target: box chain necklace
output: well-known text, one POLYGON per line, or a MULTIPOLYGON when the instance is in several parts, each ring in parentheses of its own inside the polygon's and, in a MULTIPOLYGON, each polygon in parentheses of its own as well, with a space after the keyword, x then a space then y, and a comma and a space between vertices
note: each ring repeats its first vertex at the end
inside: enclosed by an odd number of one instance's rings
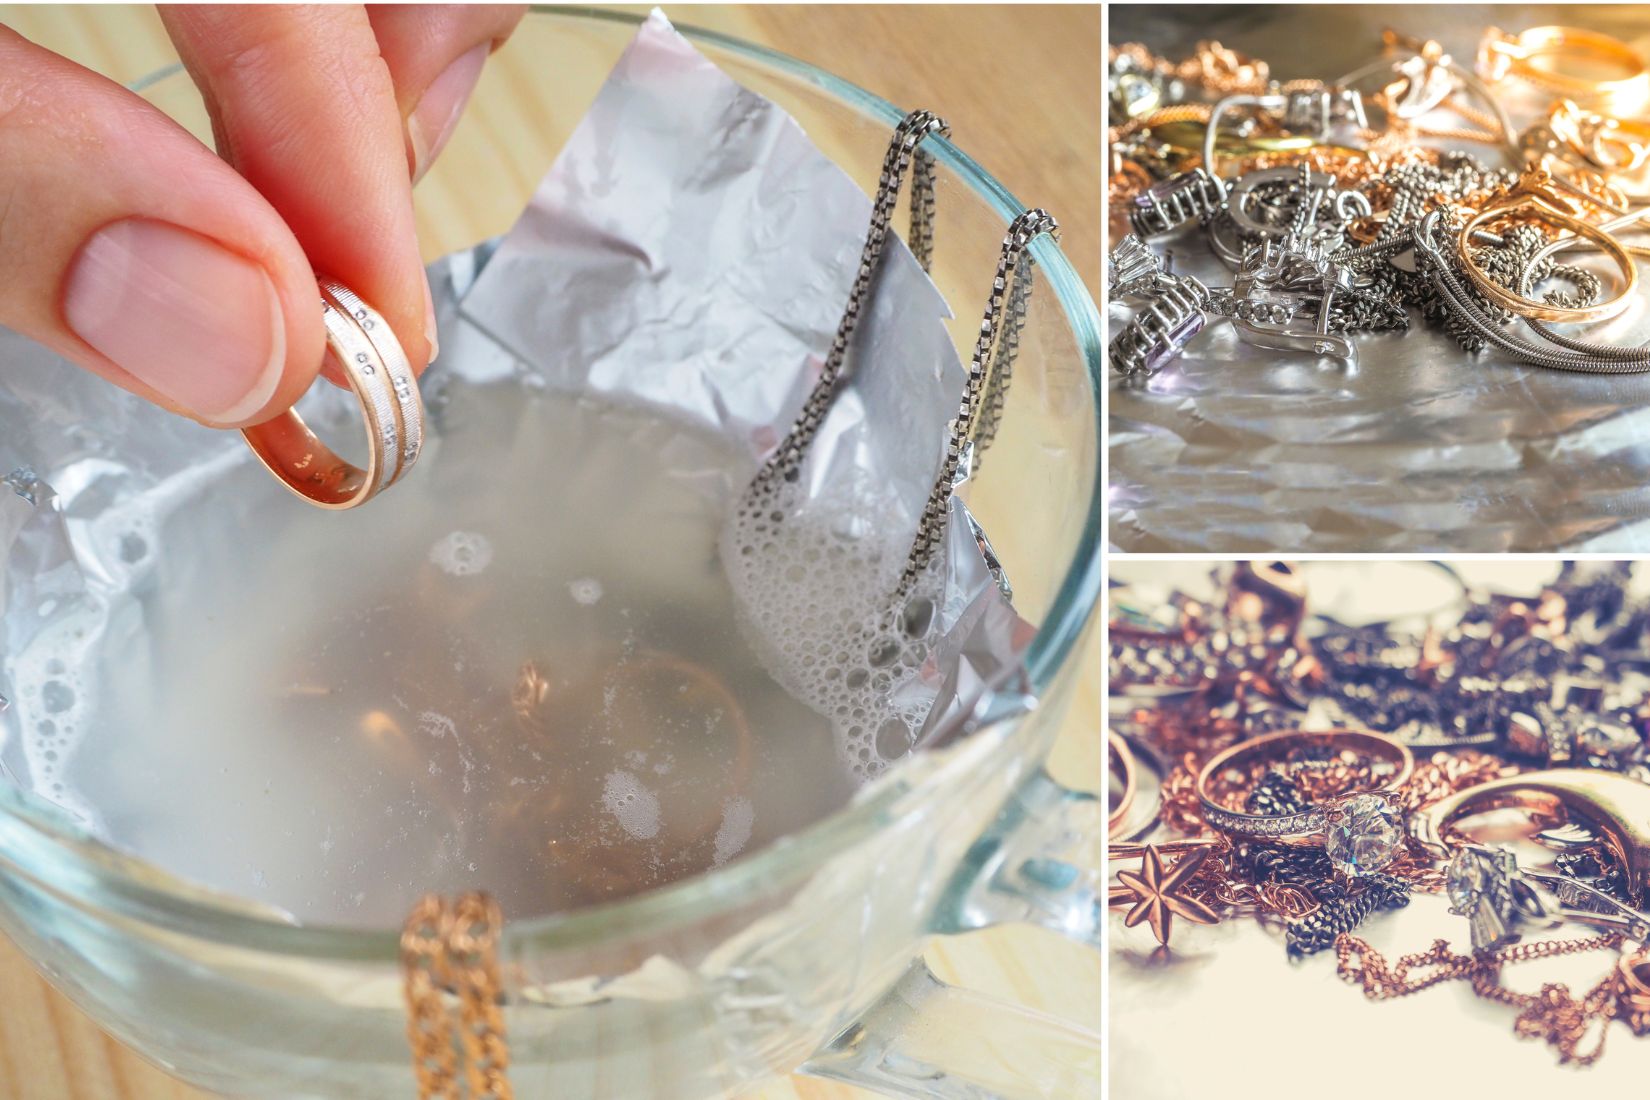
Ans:
MULTIPOLYGON (((403 923, 399 955, 415 1079, 420 1100, 511 1100, 513 1093, 508 1077, 510 1054, 504 1015, 506 991, 497 956, 504 919, 497 902, 485 893, 467 893, 450 900, 434 893, 419 900, 403 923)), ((935 559, 945 535, 950 502, 957 485, 976 470, 999 427, 1034 288, 1032 246, 1041 236, 1057 237, 1058 225, 1046 211, 1031 208, 1012 220, 1005 233, 958 412, 949 426, 947 446, 938 476, 922 512, 894 598, 897 602, 935 559)), ((935 158, 919 146, 930 135, 950 136, 946 122, 927 110, 908 113, 896 128, 883 162, 863 251, 839 325, 815 386, 787 434, 746 490, 747 503, 778 481, 794 480, 849 368, 853 337, 870 300, 904 177, 912 176, 908 246, 925 272, 931 265, 934 248, 935 158)), ((543 693, 536 667, 527 663, 511 696, 518 710, 531 712, 543 693)), ((996 561, 981 532, 974 531, 989 565, 996 561)))

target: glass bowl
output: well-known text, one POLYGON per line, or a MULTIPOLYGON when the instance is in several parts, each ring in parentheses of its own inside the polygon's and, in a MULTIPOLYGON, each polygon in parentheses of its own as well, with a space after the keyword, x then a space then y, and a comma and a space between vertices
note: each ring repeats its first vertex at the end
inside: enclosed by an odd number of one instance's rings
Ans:
MULTIPOLYGON (((1040 768, 1060 721, 1100 591, 1100 324, 1093 302, 1055 241, 1033 244, 1038 276, 998 440, 966 495, 1014 583, 1017 610, 1039 628, 1025 658, 1037 708, 974 715, 975 732, 893 770, 846 809, 785 840, 711 872, 615 903, 508 924, 500 945, 514 1082, 521 1095, 690 1098, 722 1095, 801 1068, 909 1095, 1074 1096, 1099 1078, 1097 1036, 936 984, 917 961, 926 937, 1013 920, 1040 923, 1098 945, 1098 800, 1057 787, 1040 768)), ((0 925, 63 992, 121 1040, 183 1080, 229 1095, 273 1098, 414 1095, 394 928, 367 931, 285 924, 186 886, 93 840, 8 784, 0 784, 0 925)), ((420 235, 430 260, 509 229, 641 19, 600 9, 538 9, 493 61, 443 156, 416 191, 420 235)), ((893 125, 915 104, 896 105, 795 59, 715 33, 680 29, 739 82, 776 101, 862 186, 873 185, 893 125)), ((989 291, 1004 228, 1025 206, 953 142, 929 140, 939 166, 934 279, 956 314, 952 336, 967 356, 989 291)), ((175 68, 140 82, 138 91, 206 141, 211 130, 195 87, 175 68)))

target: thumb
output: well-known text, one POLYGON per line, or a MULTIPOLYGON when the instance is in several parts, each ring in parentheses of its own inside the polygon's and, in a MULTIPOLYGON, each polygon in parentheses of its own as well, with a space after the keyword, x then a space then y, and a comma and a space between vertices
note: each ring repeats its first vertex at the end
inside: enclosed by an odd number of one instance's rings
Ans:
POLYGON ((219 427, 255 424, 290 406, 313 381, 323 355, 323 333, 315 278, 296 239, 268 202, 222 161, 160 112, 117 85, 33 45, 0 26, 0 272, 0 323, 39 341, 77 364, 172 410, 219 427))

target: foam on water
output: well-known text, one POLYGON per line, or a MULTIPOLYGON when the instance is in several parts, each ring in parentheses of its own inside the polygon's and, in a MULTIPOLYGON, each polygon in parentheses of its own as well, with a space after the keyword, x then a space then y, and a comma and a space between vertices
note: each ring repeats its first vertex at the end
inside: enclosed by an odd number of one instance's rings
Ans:
POLYGON ((429 560, 451 576, 468 576, 482 573, 491 562, 493 557, 492 543, 484 534, 454 530, 432 546, 429 555, 429 560))
POLYGON ((603 793, 603 802, 607 810, 631 836, 641 839, 652 839, 660 830, 660 805, 657 796, 642 784, 635 775, 627 771, 615 770, 607 775, 603 793))
POLYGON ((95 712, 97 696, 85 672, 87 653, 93 650, 104 627, 98 607, 85 601, 46 599, 35 610, 43 622, 31 643, 15 659, 11 679, 19 688, 18 717, 23 721, 21 743, 29 775, 36 777, 36 788, 74 816, 88 822, 95 820, 94 810, 62 778, 82 748, 88 730, 88 715, 95 712))
MULTIPOLYGON (((180 487, 164 484, 75 529, 88 559, 48 582, 27 556, 4 575, 8 648, 0 648, 0 681, 13 706, 0 713, 0 772, 86 820, 99 836, 182 877, 286 910, 302 921, 394 927, 422 893, 488 889, 513 920, 610 899, 692 875, 805 826, 848 802, 855 785, 826 720, 767 671, 778 664, 754 651, 717 549, 733 502, 748 478, 748 458, 724 440, 644 414, 504 382, 455 386, 434 408, 430 461, 369 509, 331 514, 294 504, 242 448, 180 487), (34 580, 25 601, 16 582, 27 571, 34 580)), ((793 602, 778 578, 769 578, 769 615, 793 602)))
POLYGON ((911 528, 885 482, 864 477, 829 487, 810 501, 801 483, 776 478, 750 491, 723 534, 720 547, 748 635, 769 671, 785 688, 831 722, 840 757, 857 778, 874 776, 910 748, 929 708, 903 689, 918 677, 929 652, 936 584, 930 568, 901 601, 894 598, 909 549, 911 528))
POLYGON ((722 820, 716 835, 713 863, 719 866, 731 859, 741 851, 750 838, 754 821, 754 809, 749 800, 743 797, 735 796, 724 803, 722 820))

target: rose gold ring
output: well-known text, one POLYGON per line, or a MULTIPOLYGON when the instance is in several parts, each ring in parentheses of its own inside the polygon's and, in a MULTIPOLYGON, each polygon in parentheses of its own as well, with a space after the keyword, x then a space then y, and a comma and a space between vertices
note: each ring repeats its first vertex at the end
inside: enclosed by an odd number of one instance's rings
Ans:
POLYGON ((1597 768, 1561 768, 1520 774, 1473 786, 1434 802, 1416 813, 1408 824, 1413 838, 1433 856, 1443 858, 1452 851, 1452 835, 1473 836, 1473 829, 1463 827, 1464 820, 1497 809, 1520 809, 1535 815, 1544 825, 1572 822, 1584 825, 1622 867, 1629 897, 1635 902, 1650 883, 1650 786, 1619 773, 1597 768))
POLYGON ((322 313, 328 353, 336 360, 361 408, 369 446, 365 470, 345 460, 323 443, 292 408, 269 421, 243 430, 248 445, 268 469, 293 492, 316 506, 338 511, 359 506, 393 484, 411 468, 421 449, 423 406, 410 364, 388 323, 354 293, 334 280, 320 280, 322 313))
POLYGON ((1197 778, 1196 791, 1205 823, 1215 830, 1234 837, 1287 845, 1323 846, 1334 839, 1327 835, 1333 827, 1339 828, 1349 806, 1357 813, 1372 812, 1386 820, 1397 812, 1380 797, 1401 787, 1413 773, 1413 754, 1397 739, 1371 731, 1339 730, 1293 730, 1260 736, 1230 747, 1209 760, 1197 778), (1233 810, 1215 801, 1214 788, 1230 772, 1244 773, 1250 765, 1271 761, 1286 762, 1292 757, 1299 762, 1343 763, 1347 755, 1387 766, 1384 774, 1374 775, 1376 781, 1365 789, 1349 792, 1292 813, 1269 815, 1233 810))
POLYGON ((1108 838, 1116 838, 1137 795, 1137 769, 1132 750, 1120 735, 1111 731, 1108 738, 1109 764, 1112 774, 1122 785, 1122 790, 1111 806, 1108 817, 1108 838))
POLYGON ((1618 964, 1620 976, 1620 1007, 1629 1024, 1639 1034, 1650 1028, 1650 953, 1641 948, 1638 952, 1625 953, 1618 964))
POLYGON ((1128 860, 1137 859, 1144 855, 1148 848, 1154 848, 1161 854, 1179 854, 1202 849, 1220 847, 1224 842, 1217 838, 1207 837, 1192 837, 1173 840, 1166 840, 1155 843, 1132 841, 1107 844, 1106 855, 1108 860, 1128 860))

